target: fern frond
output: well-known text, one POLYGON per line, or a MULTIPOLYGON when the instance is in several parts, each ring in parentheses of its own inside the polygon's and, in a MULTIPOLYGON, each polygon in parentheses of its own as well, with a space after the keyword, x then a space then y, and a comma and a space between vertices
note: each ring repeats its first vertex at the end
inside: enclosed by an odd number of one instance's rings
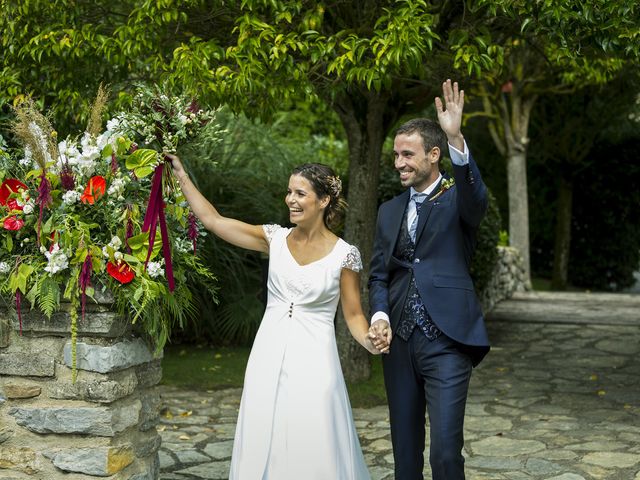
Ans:
POLYGON ((59 309, 60 301, 60 288, 57 282, 52 278, 47 276, 39 282, 39 288, 36 297, 37 306, 49 319, 53 313, 59 309))

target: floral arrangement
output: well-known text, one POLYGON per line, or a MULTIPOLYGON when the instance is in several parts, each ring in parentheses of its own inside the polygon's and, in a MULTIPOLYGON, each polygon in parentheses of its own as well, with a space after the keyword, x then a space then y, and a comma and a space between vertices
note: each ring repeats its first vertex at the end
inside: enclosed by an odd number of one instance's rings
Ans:
POLYGON ((216 129, 215 112, 203 111, 192 100, 161 95, 155 90, 143 89, 135 96, 131 112, 121 113, 109 121, 105 131, 101 131, 101 119, 107 96, 101 87, 94 103, 87 131, 83 135, 58 141, 56 131, 30 100, 17 107, 14 133, 24 146, 20 155, 0 154, 0 216, 3 234, 0 244, 0 291, 14 300, 21 328, 21 309, 24 299, 48 316, 59 309, 62 299, 71 303, 72 356, 75 364, 75 338, 78 321, 83 321, 87 298, 92 299, 96 288, 110 289, 118 311, 140 325, 158 350, 162 349, 176 323, 180 325, 195 311, 190 285, 198 284, 215 295, 214 276, 196 255, 197 241, 204 235, 184 199, 169 168, 164 168, 164 152, 175 152, 178 146, 195 138, 203 128, 216 129))
POLYGON ((451 178, 443 178, 440 184, 440 187, 438 191, 432 196, 428 199, 428 201, 432 201, 438 198, 439 197, 449 189, 455 185, 455 180, 452 176, 451 178))

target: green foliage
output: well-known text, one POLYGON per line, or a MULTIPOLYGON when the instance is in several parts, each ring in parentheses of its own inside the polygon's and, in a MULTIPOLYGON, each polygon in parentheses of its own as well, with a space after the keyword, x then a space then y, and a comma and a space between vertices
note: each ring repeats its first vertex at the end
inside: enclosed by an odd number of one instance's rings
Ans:
POLYGON ((489 200, 487 212, 478 229, 476 250, 473 258, 470 270, 474 283, 477 292, 483 292, 487 285, 490 279, 498 257, 497 247, 500 237, 501 217, 493 194, 489 191, 489 200))
MULTIPOLYGON (((536 275, 550 277, 553 270, 554 250, 556 243, 556 218, 559 183, 563 182, 574 194, 572 205, 576 208, 577 195, 584 190, 584 181, 588 184, 601 181, 601 177, 609 178, 608 161, 619 162, 618 157, 607 158, 607 167, 603 169, 603 158, 593 154, 594 150, 601 151, 600 144, 614 145, 636 135, 638 122, 633 120, 640 104, 632 101, 633 92, 637 90, 637 69, 629 69, 618 78, 605 86, 582 89, 569 96, 557 96, 541 97, 532 119, 530 157, 528 173, 530 180, 530 198, 531 254, 532 270, 536 275)), ((570 250, 575 246, 576 238, 570 238, 570 250)), ((571 236, 577 235, 574 227, 571 236)))
POLYGON ((600 0, 582 3, 569 0, 546 2, 475 0, 468 4, 470 16, 464 24, 452 29, 449 38, 456 66, 487 80, 499 88, 508 80, 516 82, 530 94, 561 88, 565 85, 573 88, 589 84, 607 83, 626 63, 634 61, 640 53, 640 31, 637 26, 640 15, 640 8, 637 4, 623 0, 600 0))
POLYGON ((505 230, 501 230, 500 229, 499 234, 498 246, 506 247, 509 246, 509 236, 507 231, 505 230))
MULTIPOLYGON (((129 79, 149 80, 167 76, 175 84, 197 95, 266 117, 276 111, 283 101, 314 96, 312 85, 330 94, 341 83, 378 91, 391 88, 395 79, 410 76, 424 77, 424 59, 440 39, 436 26, 440 20, 438 9, 423 0, 368 2, 366 6, 355 2, 324 3, 307 0, 298 2, 248 0, 241 2, 191 0, 186 2, 174 0, 133 2, 129 0, 115 0, 103 8, 88 0, 49 2, 31 0, 23 2, 2 1, 3 13, 0 23, 3 69, 0 78, 0 106, 21 95, 32 94, 43 104, 50 105, 57 119, 70 116, 69 112, 86 112, 87 100, 101 81, 121 93, 116 100, 118 110, 128 101, 129 79)), ((72 123, 84 122, 87 117, 75 116, 72 123)))
POLYGON ((636 161, 640 140, 637 135, 619 143, 606 143, 601 145, 589 155, 593 157, 593 165, 578 176, 574 196, 574 215, 572 229, 572 247, 569 269, 569 277, 572 284, 586 288, 617 291, 628 287, 634 283, 633 272, 640 268, 640 224, 637 220, 637 213, 640 209, 640 192, 637 187, 640 183, 640 167, 636 161), (606 158, 606 168, 602 167, 602 160, 606 158))

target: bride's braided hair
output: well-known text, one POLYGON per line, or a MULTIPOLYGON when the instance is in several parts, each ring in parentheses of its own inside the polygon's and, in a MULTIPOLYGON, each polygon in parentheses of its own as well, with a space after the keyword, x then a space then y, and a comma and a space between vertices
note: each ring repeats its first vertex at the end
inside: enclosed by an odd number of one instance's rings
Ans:
POLYGON ((328 195, 330 200, 325 210, 323 219, 326 226, 332 230, 339 226, 344 217, 347 208, 347 204, 342 193, 342 184, 341 180, 335 173, 332 168, 326 165, 318 163, 309 163, 295 167, 292 174, 301 176, 309 181, 316 194, 320 199, 328 195))

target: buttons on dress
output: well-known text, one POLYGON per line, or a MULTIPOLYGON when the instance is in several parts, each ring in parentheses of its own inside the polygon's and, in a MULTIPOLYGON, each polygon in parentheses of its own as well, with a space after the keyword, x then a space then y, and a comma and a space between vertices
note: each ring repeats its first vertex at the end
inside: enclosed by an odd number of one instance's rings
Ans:
POLYGON ((293 307, 294 303, 292 302, 289 307, 289 318, 293 317, 292 316, 293 307))

